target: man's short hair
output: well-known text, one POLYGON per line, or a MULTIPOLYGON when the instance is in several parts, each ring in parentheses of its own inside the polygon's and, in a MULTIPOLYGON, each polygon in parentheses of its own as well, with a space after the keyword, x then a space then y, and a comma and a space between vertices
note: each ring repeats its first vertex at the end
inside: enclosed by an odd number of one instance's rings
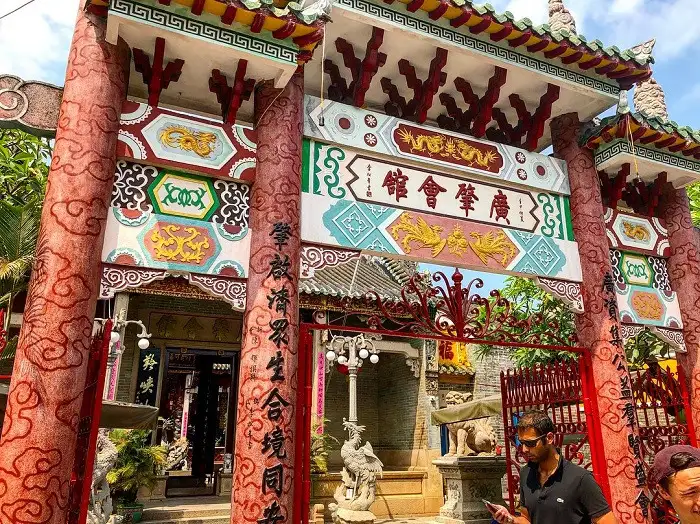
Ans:
POLYGON ((694 467, 698 467, 697 458, 688 452, 680 452, 675 454, 670 458, 669 465, 673 470, 673 473, 659 480, 659 484, 667 493, 669 490, 669 484, 672 477, 680 471, 694 467))
POLYGON ((555 427, 553 422, 545 412, 538 410, 532 410, 524 413, 519 419, 517 425, 517 431, 520 432, 531 428, 535 430, 538 436, 540 436, 555 432, 555 427))

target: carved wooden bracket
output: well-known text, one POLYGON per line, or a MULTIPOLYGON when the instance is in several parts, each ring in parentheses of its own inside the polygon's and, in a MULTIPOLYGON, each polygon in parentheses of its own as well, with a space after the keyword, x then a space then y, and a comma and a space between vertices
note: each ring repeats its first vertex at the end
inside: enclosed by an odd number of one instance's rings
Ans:
POLYGON ((652 184, 646 185, 643 181, 638 179, 633 183, 627 183, 622 195, 626 203, 633 209, 635 213, 642 214, 650 217, 654 216, 659 204, 660 199, 663 189, 667 182, 667 172, 660 172, 652 184))
POLYGON ((165 40, 158 36, 156 39, 153 61, 151 64, 149 57, 143 50, 136 48, 133 49, 133 55, 136 72, 141 73, 144 82, 148 87, 148 104, 152 106, 157 106, 161 92, 169 86, 170 82, 177 82, 181 74, 182 68, 184 64, 184 60, 178 59, 168 62, 164 69, 165 40))
POLYGON ((335 44, 336 48, 343 58, 344 65, 349 69, 352 76, 352 80, 349 86, 342 76, 338 67, 329 58, 325 61, 324 66, 331 79, 331 84, 328 90, 329 98, 335 101, 353 105, 361 108, 365 102, 365 95, 370 86, 371 81, 376 74, 379 68, 385 64, 387 58, 386 54, 378 51, 383 42, 384 30, 373 27, 371 37, 367 44, 365 55, 362 60, 356 57, 353 46, 343 38, 336 39, 335 44))
POLYGON ((603 196, 607 201, 607 206, 613 209, 617 209, 617 204, 622 197, 626 182, 630 172, 630 163, 622 164, 620 171, 612 180, 604 171, 599 172, 599 176, 601 184, 601 191, 603 196))
POLYGON ((447 76, 442 70, 446 64, 448 52, 442 48, 437 48, 435 56, 431 62, 428 77, 423 83, 417 78, 415 69, 406 58, 399 61, 399 71, 406 79, 406 84, 413 92, 413 98, 407 102, 405 98, 400 95, 398 89, 389 78, 384 77, 381 81, 382 90, 389 96, 389 100, 385 105, 385 111, 389 115, 421 123, 425 122, 429 110, 432 106, 433 99, 439 88, 445 84, 447 76))
POLYGON ((439 116, 437 121, 441 128, 468 134, 481 139, 486 133, 486 128, 493 118, 494 105, 499 101, 501 87, 507 82, 507 70, 500 67, 495 67, 494 74, 489 81, 485 94, 480 98, 475 94, 469 82, 460 77, 455 78, 454 82, 457 89, 461 94, 468 107, 465 111, 461 110, 452 96, 443 92, 439 98, 448 113, 439 116))
POLYGON ((34 135, 51 137, 55 135, 63 92, 61 88, 47 83, 32 81, 24 81, 14 76, 0 74, 0 128, 19 128, 34 135))
POLYGON ((560 87, 548 83, 547 91, 541 96, 538 108, 532 113, 527 109, 526 105, 520 96, 512 93, 509 97, 510 106, 514 108, 517 114, 518 124, 514 126, 509 123, 505 114, 498 108, 493 108, 493 115, 498 127, 495 132, 510 145, 523 148, 529 151, 534 151, 544 133, 546 122, 551 116, 553 104, 558 100, 560 93, 560 87))
POLYGON ((227 79, 218 69, 213 69, 209 81, 209 88, 211 92, 216 94, 217 100, 221 106, 223 121, 228 124, 234 124, 236 121, 237 113, 244 101, 249 100, 255 86, 255 80, 245 78, 248 61, 241 59, 238 63, 232 86, 229 87, 227 79))

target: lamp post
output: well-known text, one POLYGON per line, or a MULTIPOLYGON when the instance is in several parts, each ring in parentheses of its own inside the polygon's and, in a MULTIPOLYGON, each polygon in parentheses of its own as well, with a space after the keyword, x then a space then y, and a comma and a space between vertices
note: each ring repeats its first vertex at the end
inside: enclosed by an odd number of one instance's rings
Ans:
MULTIPOLYGON (((121 340, 125 333, 126 329, 129 325, 134 325, 140 327, 139 339, 137 344, 140 350, 144 350, 149 347, 151 335, 141 320, 126 320, 126 309, 121 309, 114 320, 112 326, 112 331, 110 335, 110 342, 109 351, 107 359, 107 375, 108 379, 105 382, 105 391, 108 392, 112 379, 117 361, 123 352, 123 346, 121 340)), ((108 319, 100 318, 95 318, 95 322, 104 327, 108 319)), ((109 400, 114 400, 109 393, 102 393, 109 400)))
POLYGON ((369 358, 371 363, 376 364, 379 360, 379 351, 374 345, 374 340, 371 336, 365 337, 365 333, 354 336, 340 336, 332 337, 330 341, 326 344, 326 357, 329 362, 337 361, 341 365, 346 365, 348 369, 349 385, 349 422, 354 423, 358 423, 357 412, 357 375, 359 368, 361 368, 365 359, 369 358))

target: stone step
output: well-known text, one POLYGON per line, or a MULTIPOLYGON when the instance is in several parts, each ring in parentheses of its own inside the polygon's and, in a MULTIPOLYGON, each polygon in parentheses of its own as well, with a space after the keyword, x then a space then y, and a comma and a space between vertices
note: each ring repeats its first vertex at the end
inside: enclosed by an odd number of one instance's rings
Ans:
MULTIPOLYGON (((230 518, 230 499, 227 497, 196 497, 198 498, 180 499, 168 499, 158 502, 154 501, 147 503, 144 509, 142 520, 152 524, 163 521, 163 522, 180 521, 188 519, 209 518, 223 518, 228 521, 230 518)), ((206 524, 220 524, 217 522, 209 522, 206 524)), ((191 522, 188 524, 202 524, 204 523, 191 522)))
POLYGON ((159 520, 148 520, 148 524, 230 524, 230 515, 216 515, 214 516, 201 516, 184 518, 175 516, 159 520))

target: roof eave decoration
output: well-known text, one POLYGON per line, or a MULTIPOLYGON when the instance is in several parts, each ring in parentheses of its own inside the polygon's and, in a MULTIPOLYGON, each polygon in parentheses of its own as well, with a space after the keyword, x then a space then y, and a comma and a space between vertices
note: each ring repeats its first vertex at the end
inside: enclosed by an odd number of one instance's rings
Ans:
POLYGON ((469 0, 382 0, 387 4, 403 5, 410 12, 424 11, 432 21, 446 20, 453 28, 464 28, 472 34, 488 37, 492 42, 499 42, 520 50, 540 55, 549 60, 558 60, 566 65, 576 65, 588 74, 597 74, 618 82, 622 88, 627 88, 650 77, 652 72, 650 66, 655 62, 651 53, 654 41, 649 41, 624 51, 616 47, 606 47, 598 40, 588 41, 585 37, 563 27, 556 26, 554 31, 548 23, 537 27, 527 18, 516 20, 509 11, 498 15, 490 5, 475 5, 469 0))
POLYGON ((603 145, 619 139, 629 140, 631 138, 634 144, 645 146, 653 146, 659 149, 665 149, 674 154, 679 154, 700 160, 700 133, 687 126, 679 126, 676 122, 648 116, 640 112, 622 112, 604 119, 597 125, 581 135, 581 144, 590 149, 595 150, 603 145))
MULTIPOLYGON (((331 0, 320 0, 311 3, 302 1, 302 3, 267 0, 156 0, 160 5, 169 6, 174 4, 188 8, 193 16, 199 16, 206 13, 220 18, 222 24, 228 26, 235 22, 248 27, 253 33, 268 32, 275 38, 281 40, 289 39, 299 46, 301 52, 311 53, 322 39, 325 25, 330 19, 331 0)), ((96 12, 106 11, 109 0, 91 0, 91 9, 96 12)))

